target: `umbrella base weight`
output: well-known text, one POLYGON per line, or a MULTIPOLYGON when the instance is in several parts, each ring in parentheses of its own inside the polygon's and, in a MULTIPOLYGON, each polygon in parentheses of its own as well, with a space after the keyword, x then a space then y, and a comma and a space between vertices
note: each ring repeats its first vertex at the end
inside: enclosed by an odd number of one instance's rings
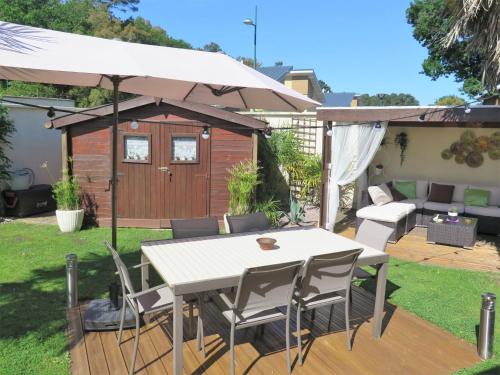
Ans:
MULTIPOLYGON (((84 316, 84 329, 87 331, 105 331, 118 330, 120 325, 120 318, 121 310, 120 308, 116 309, 109 299, 97 299, 91 301, 87 306, 84 316)), ((133 328, 135 327, 135 317, 131 309, 126 305, 126 309, 124 325, 124 329, 133 328)), ((121 306, 121 299, 119 299, 118 306, 121 306)))

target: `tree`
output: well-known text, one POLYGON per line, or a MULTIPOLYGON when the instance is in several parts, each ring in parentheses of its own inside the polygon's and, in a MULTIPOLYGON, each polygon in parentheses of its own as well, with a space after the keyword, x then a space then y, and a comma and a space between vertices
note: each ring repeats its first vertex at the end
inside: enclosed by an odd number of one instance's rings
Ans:
POLYGON ((500 43, 499 39, 500 31, 500 2, 497 0, 473 0, 459 1, 455 0, 455 5, 452 10, 452 23, 450 29, 442 42, 444 48, 448 48, 457 43, 461 43, 466 40, 465 51, 472 54, 480 57, 481 63, 481 82, 488 91, 496 91, 500 75, 500 43))
POLYGON ((419 104, 418 100, 410 94, 401 93, 397 94, 396 93, 388 94, 382 94, 376 94, 372 96, 368 94, 364 94, 360 95, 359 102, 359 106, 418 106, 419 104))
POLYGON ((437 99, 434 104, 436 105, 447 106, 456 106, 465 104, 465 100, 455 95, 446 95, 448 96, 443 96, 437 99))
POLYGON ((283 64, 284 66, 283 61, 276 61, 274 65, 277 66, 283 66, 283 64))
POLYGON ((208 52, 219 52, 224 53, 224 52, 220 45, 214 42, 210 42, 210 43, 204 45, 200 50, 208 52))
POLYGON ((318 80, 318 83, 323 94, 324 93, 331 93, 332 91, 330 87, 326 82, 322 80, 318 80))
MULTIPOLYGON (((493 44, 488 46, 484 43, 487 38, 497 38, 499 33, 498 27, 494 25, 499 22, 499 1, 459 0, 414 0, 407 10, 407 20, 413 27, 413 37, 428 49, 428 56, 422 64, 424 74, 435 80, 440 77, 453 75, 457 82, 463 82, 462 90, 469 96, 476 96, 482 93, 484 89, 482 82, 483 69, 488 61, 498 53, 498 45, 493 44), (466 18, 474 22, 460 22, 461 6, 479 2, 491 5, 481 10, 481 14, 472 18, 466 18), (486 37, 487 32, 492 34, 486 37)), ((496 66, 498 69, 498 55, 496 55, 497 62, 496 66)), ((495 88, 488 84, 490 90, 495 88)), ((498 81, 498 70, 496 78, 498 81)))

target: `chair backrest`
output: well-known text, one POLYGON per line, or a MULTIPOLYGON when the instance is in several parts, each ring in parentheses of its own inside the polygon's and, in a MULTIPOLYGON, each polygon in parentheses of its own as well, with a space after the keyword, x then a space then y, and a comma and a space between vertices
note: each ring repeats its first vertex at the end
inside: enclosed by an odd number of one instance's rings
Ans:
POLYGON ((299 290, 300 299, 305 299, 322 294, 341 291, 348 289, 352 280, 352 276, 356 261, 363 249, 354 249, 350 250, 314 256, 310 257, 307 262, 302 277, 299 290))
POLYGON ((264 266, 245 269, 240 279, 235 300, 235 309, 237 313, 242 313, 249 310, 260 309, 269 309, 286 305, 290 305, 297 279, 300 271, 304 264, 304 261, 295 261, 267 266, 264 266))
POLYGON ((242 215, 229 215, 226 217, 229 227, 231 233, 240 233, 258 231, 267 230, 271 228, 270 222, 265 214, 260 212, 250 214, 242 215))
POLYGON ((219 226, 218 221, 216 217, 206 217, 208 218, 185 219, 172 219, 171 222, 173 237, 175 239, 199 237, 215 235, 219 235, 219 226))
POLYGON ((105 246, 110 252, 117 269, 120 279, 122 287, 123 296, 129 293, 133 294, 135 291, 129 275, 128 269, 119 256, 116 250, 110 245, 108 241, 104 241, 105 246))
POLYGON ((369 220, 364 220, 359 227, 356 234, 355 241, 359 242, 365 245, 373 248, 377 250, 385 252, 386 246, 388 241, 394 230, 391 228, 376 222, 369 220))

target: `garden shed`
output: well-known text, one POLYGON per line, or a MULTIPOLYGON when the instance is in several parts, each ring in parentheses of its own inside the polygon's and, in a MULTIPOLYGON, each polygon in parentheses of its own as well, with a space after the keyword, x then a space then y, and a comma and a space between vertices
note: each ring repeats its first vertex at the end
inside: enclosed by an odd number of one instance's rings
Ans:
MULTIPOLYGON (((119 103, 120 122, 118 140, 118 226, 125 226, 159 228, 170 226, 170 219, 215 216, 221 219, 228 208, 229 194, 227 188, 228 169, 237 163, 247 160, 257 160, 257 131, 265 128, 266 122, 206 105, 145 97, 139 97, 119 103)), ((114 109, 111 104, 80 113, 60 117, 47 123, 45 127, 61 130, 62 160, 71 160, 70 173, 78 178, 87 216, 100 225, 111 225, 111 136, 110 119, 114 109)))

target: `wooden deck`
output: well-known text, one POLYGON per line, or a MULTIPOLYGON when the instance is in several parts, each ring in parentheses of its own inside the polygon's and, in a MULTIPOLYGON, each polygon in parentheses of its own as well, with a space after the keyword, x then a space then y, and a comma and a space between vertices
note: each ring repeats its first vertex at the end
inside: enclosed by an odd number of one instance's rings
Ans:
MULTIPOLYGON (((402 259, 424 264, 430 264, 462 269, 479 271, 500 272, 500 237, 482 235, 480 234, 473 250, 469 250, 458 247, 435 244, 430 244, 426 242, 426 228, 420 227, 416 227, 408 234, 404 236, 395 244, 388 244, 387 248, 387 252, 392 256, 402 259)), ((353 226, 348 226, 339 233, 349 238, 354 238, 355 231, 353 226)))
MULTIPOLYGON (((327 332, 328 308, 318 310, 314 324, 310 331, 309 315, 304 316, 303 333, 305 357, 303 367, 296 363, 297 352, 295 334, 292 342, 293 374, 449 374, 461 368, 469 367, 479 361, 474 347, 429 323, 392 305, 387 305, 384 323, 385 330, 381 339, 372 338, 370 320, 372 313, 374 297, 362 289, 354 288, 351 325, 354 330, 352 352, 347 351, 343 320, 343 306, 337 306, 331 331, 327 332)), ((82 317, 85 305, 68 311, 68 336, 72 365, 72 374, 127 374, 133 343, 133 331, 125 331, 125 342, 119 347, 116 342, 117 332, 82 332, 82 317)), ((255 339, 255 328, 243 330, 236 335, 236 374, 287 374, 284 344, 284 322, 268 324, 262 337, 255 339)), ((184 345, 184 369, 186 374, 229 374, 228 328, 213 304, 208 304, 205 327, 207 358, 196 350, 195 340, 186 337, 184 345)), ((136 368, 137 374, 172 374, 171 319, 163 314, 142 327, 138 357, 136 368)))

